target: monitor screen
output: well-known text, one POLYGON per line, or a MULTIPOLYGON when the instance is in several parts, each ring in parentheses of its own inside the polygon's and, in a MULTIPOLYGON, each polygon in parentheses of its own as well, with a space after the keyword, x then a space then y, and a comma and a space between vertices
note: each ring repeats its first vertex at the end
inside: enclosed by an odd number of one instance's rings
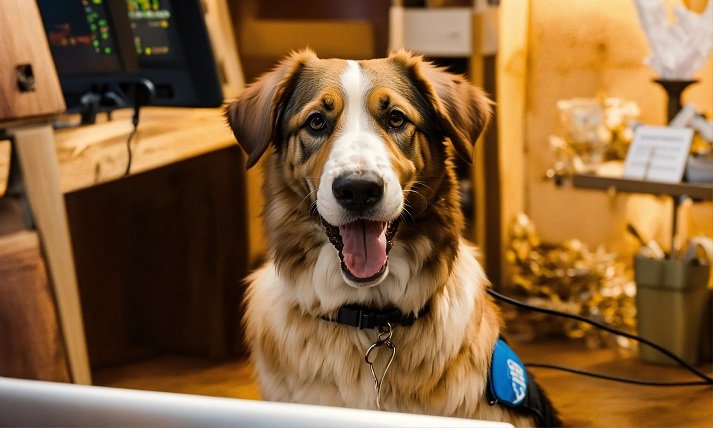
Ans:
POLYGON ((190 107, 216 107, 222 105, 223 95, 215 60, 199 0, 37 0, 69 112, 106 111, 133 105, 132 85, 143 79, 149 80, 155 89, 152 105, 190 107))
POLYGON ((222 90, 200 2, 195 0, 126 0, 133 43, 141 75, 153 82, 156 90, 156 100, 163 105, 184 105, 189 102, 196 106, 219 106, 222 102, 222 90))
POLYGON ((118 53, 114 31, 110 25, 108 11, 103 0, 37 0, 44 13, 44 26, 58 73, 62 75, 74 75, 92 73, 115 73, 123 70, 123 66, 118 53))
POLYGON ((127 0, 128 14, 134 39, 134 45, 141 65, 176 63, 180 58, 180 51, 177 47, 178 37, 175 20, 170 3, 166 0, 127 0))

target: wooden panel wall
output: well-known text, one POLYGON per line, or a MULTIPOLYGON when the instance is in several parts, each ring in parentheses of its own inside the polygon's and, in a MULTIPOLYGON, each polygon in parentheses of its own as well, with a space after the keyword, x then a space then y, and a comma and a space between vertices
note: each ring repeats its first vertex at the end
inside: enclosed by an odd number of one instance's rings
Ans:
POLYGON ((52 381, 69 382, 70 377, 57 315, 40 250, 37 233, 28 231, 22 231, 0 237, 0 376, 52 381))

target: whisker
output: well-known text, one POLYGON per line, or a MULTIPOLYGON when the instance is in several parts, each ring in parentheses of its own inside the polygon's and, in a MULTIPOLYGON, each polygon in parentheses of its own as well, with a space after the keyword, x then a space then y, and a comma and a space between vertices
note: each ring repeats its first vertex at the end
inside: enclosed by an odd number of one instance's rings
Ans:
MULTIPOLYGON (((317 189, 314 190, 309 192, 300 202, 297 207, 295 211, 295 215, 299 214, 301 211, 301 207, 302 205, 312 194, 317 192, 317 189)), ((309 205, 311 210, 311 206, 313 203, 309 205)))
POLYGON ((317 202, 315 201, 311 203, 310 208, 310 215, 312 216, 316 216, 318 215, 317 202))
POLYGON ((400 216, 404 221, 405 219, 404 213, 405 214, 407 214, 411 220, 411 222, 415 222, 415 220, 409 209, 412 208, 408 203, 409 202, 404 202, 404 207, 400 215, 400 216))
POLYGON ((419 192, 419 191, 412 188, 413 189, 408 189, 406 190, 407 194, 411 195, 412 194, 417 196, 421 198, 428 204, 429 200, 426 196, 419 192))
POLYGON ((433 189, 432 189, 423 181, 415 181, 412 187, 413 188, 415 188, 417 186, 421 186, 425 188, 431 192, 432 193, 433 193, 433 189))

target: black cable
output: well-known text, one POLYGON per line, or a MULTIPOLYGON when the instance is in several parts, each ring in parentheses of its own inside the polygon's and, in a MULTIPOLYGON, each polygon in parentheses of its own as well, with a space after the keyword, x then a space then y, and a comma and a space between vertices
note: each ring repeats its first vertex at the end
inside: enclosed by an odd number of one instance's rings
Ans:
MULTIPOLYGON (((490 295, 508 304, 533 311, 572 319, 589 324, 616 335, 622 336, 650 346, 675 361, 680 365, 705 381, 696 384, 698 385, 713 385, 713 379, 686 362, 676 355, 661 346, 646 339, 617 329, 604 324, 579 315, 554 310, 531 305, 517 300, 501 294, 489 288, 486 290, 490 295)), ((589 375, 603 376, 595 373, 589 373, 589 375)), ((573 371, 576 369, 569 369, 567 371, 573 371)))
POLYGON ((132 125, 133 127, 127 139, 127 154, 128 156, 126 169, 123 176, 127 176, 130 174, 130 170, 132 163, 132 152, 131 143, 137 131, 139 120, 139 115, 140 109, 135 107, 134 113, 132 117, 132 125))
POLYGON ((559 370, 585 376, 587 376, 612 381, 647 386, 660 386, 664 387, 685 386, 694 386, 709 385, 710 383, 706 381, 667 382, 661 381, 653 381, 630 378, 619 377, 598 373, 586 371, 565 366, 543 363, 534 363, 528 362, 523 364, 529 367, 559 370))

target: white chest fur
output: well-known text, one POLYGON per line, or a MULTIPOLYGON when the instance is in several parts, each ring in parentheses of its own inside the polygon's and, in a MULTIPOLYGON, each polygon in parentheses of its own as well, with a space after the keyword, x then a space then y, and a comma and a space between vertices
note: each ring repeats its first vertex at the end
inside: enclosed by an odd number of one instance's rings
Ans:
MULTIPOLYGON (((252 348, 252 357, 259 379, 264 399, 271 400, 376 409, 374 382, 363 354, 376 337, 375 330, 360 330, 319 319, 308 309, 335 305, 334 291, 326 284, 313 284, 313 280, 331 278, 342 290, 342 303, 358 300, 358 291, 341 283, 338 269, 320 258, 309 278, 304 278, 305 283, 287 283, 279 277, 273 264, 269 263, 253 275, 248 296, 247 334, 252 348)), ((491 351, 499 331, 499 321, 493 308, 485 303, 485 278, 472 249, 461 243, 460 253, 448 282, 432 297, 430 313, 410 327, 395 326, 393 339, 397 353, 382 390, 382 405, 385 410, 469 417, 478 417, 484 411, 482 398, 491 351)), ((384 283, 368 292, 387 294, 408 295, 426 279, 411 271, 406 272, 396 267, 384 283)), ((375 367, 377 373, 382 373, 388 358, 384 349, 376 358, 375 367)), ((329 253, 324 256, 335 260, 333 250, 329 253)))

